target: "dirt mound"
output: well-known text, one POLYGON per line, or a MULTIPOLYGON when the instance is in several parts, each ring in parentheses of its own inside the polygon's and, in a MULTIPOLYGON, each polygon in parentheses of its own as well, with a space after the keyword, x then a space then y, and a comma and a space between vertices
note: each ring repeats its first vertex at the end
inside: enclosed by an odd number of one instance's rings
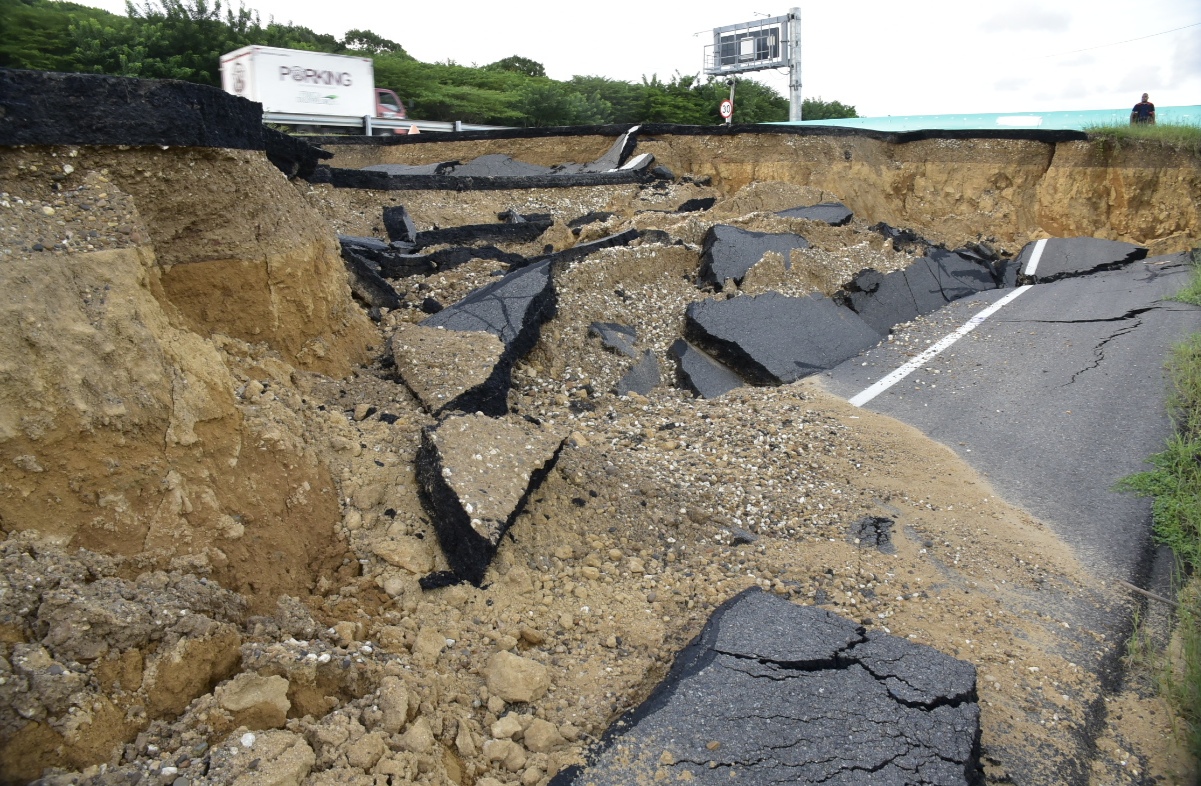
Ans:
MULTIPOLYGON (((691 301, 767 291, 832 293, 862 268, 903 269, 913 258, 867 226, 878 219, 915 227, 933 240, 1012 239, 1032 230, 1015 216, 1017 197, 986 209, 971 180, 992 163, 963 163, 994 142, 925 150, 936 187, 913 175, 913 152, 897 167, 860 139, 848 165, 841 146, 757 137, 750 142, 644 140, 675 172, 712 176, 713 185, 683 182, 510 192, 370 192, 286 182, 260 153, 219 150, 9 149, 0 158, 5 239, 0 297, 0 524, 9 538, 0 545, 0 762, 6 782, 117 784, 190 782, 542 784, 583 757, 611 720, 643 699, 715 607, 752 584, 971 661, 979 668, 984 751, 991 777, 1056 783, 1102 689, 1087 665, 1102 643, 1058 623, 1056 605, 1081 597, 1116 614, 1130 613, 1123 596, 1094 581, 1038 522, 1002 502, 948 450, 893 422, 853 408, 808 384, 736 390, 709 402, 664 385, 646 396, 611 392, 633 362, 588 334, 592 321, 623 323, 664 365, 691 301), (508 409, 569 437, 554 468, 511 526, 481 584, 422 591, 420 576, 448 568, 413 472, 422 430, 436 422, 400 381, 386 344, 397 327, 422 320, 426 298, 452 304, 506 267, 488 258, 394 282, 405 305, 372 323, 351 297, 334 238, 339 233, 383 238, 382 208, 404 203, 419 230, 496 221, 498 212, 550 213, 555 223, 539 240, 501 248, 531 257, 634 227, 648 232, 632 246, 603 250, 555 269, 558 310, 514 372, 508 409), (718 221, 749 230, 803 234, 812 246, 763 260, 721 294, 696 286, 703 236, 718 221), (774 211, 836 198, 863 213, 842 228, 774 215, 774 211), (848 540, 848 526, 868 514, 895 521, 889 555, 848 540), (573 233, 570 221, 601 210, 614 215, 573 233), (710 211, 675 213, 688 199, 717 198, 710 211), (946 188, 969 188, 954 213, 946 188)), ((1146 742, 1167 727, 1168 712, 1159 707, 1134 744, 1115 730, 1108 740, 1145 772, 1146 742)), ((1018 143, 1014 182, 1046 184, 1047 147, 1018 143)), ((611 139, 584 140, 591 157, 557 155, 566 143, 550 137, 526 161, 592 160, 611 139)), ((514 140, 483 146, 459 142, 453 157, 515 151, 514 140)), ((441 161, 436 145, 387 146, 441 161)))

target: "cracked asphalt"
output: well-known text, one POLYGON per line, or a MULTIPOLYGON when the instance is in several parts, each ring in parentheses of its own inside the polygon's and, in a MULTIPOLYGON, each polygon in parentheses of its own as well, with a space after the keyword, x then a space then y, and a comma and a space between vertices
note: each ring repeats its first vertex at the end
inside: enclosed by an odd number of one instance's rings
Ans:
MULTIPOLYGON (((1112 491, 1117 479, 1144 468, 1143 458, 1161 448, 1171 429, 1163 406, 1164 381, 1162 368, 1169 346, 1201 327, 1201 309, 1167 300, 1187 282, 1190 272, 1181 255, 1139 261, 1125 268, 1035 285, 935 358, 866 404, 867 408, 902 420, 952 448, 991 482, 997 492, 1045 521, 1098 577, 1145 581, 1151 558, 1149 501, 1112 491)), ((963 299, 930 316, 898 327, 892 338, 821 376, 826 390, 850 398, 1011 291, 1004 288, 963 299)))
POLYGON ((811 606, 799 606, 752 587, 717 609, 701 635, 678 656, 671 673, 644 704, 624 717, 607 733, 604 748, 588 770, 567 771, 554 781, 557 786, 611 786, 665 782, 701 784, 828 784, 835 786, 926 784, 946 786, 978 783, 979 729, 975 667, 931 648, 882 633, 869 633, 853 622, 811 606))

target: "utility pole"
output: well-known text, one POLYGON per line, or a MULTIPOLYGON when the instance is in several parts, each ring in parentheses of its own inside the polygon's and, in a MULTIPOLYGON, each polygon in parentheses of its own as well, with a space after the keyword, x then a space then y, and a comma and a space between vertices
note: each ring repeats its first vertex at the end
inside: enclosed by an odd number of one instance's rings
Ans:
POLYGON ((793 122, 802 120, 802 106, 803 102, 801 68, 801 12, 799 7, 790 8, 788 16, 789 22, 790 45, 789 50, 789 120, 793 122))

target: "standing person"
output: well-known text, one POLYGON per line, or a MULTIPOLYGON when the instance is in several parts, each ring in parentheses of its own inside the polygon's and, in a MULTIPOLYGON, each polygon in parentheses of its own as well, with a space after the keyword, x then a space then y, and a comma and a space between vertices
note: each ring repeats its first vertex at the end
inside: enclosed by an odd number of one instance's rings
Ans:
POLYGON ((1130 125, 1142 124, 1155 125, 1156 121, 1155 108, 1154 104, 1149 101, 1149 94, 1143 93, 1140 102, 1133 107, 1130 118, 1130 125))

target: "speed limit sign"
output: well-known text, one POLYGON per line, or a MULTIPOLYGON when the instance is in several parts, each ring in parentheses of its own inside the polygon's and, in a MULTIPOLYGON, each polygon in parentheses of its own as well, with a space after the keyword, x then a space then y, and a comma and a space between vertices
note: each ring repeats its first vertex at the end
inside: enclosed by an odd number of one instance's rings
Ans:
POLYGON ((721 101, 719 112, 723 118, 728 119, 732 116, 734 107, 732 101, 728 99, 721 101))

